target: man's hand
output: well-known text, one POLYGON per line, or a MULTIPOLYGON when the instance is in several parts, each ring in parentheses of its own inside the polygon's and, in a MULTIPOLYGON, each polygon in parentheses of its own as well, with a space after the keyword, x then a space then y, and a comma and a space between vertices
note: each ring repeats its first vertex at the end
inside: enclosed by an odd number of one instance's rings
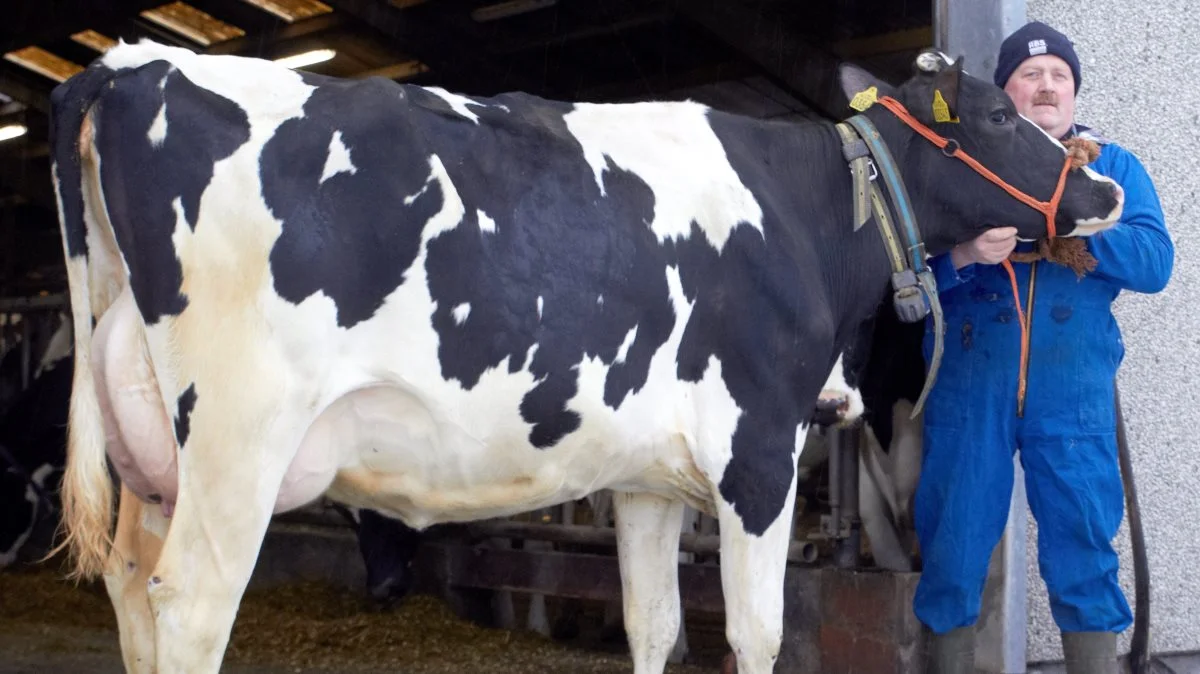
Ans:
POLYGON ((998 264, 1008 257, 1013 250, 1017 241, 1016 237, 1017 229, 1013 227, 997 227, 984 232, 972 240, 958 245, 951 252, 951 259, 956 270, 973 263, 990 264, 998 264))

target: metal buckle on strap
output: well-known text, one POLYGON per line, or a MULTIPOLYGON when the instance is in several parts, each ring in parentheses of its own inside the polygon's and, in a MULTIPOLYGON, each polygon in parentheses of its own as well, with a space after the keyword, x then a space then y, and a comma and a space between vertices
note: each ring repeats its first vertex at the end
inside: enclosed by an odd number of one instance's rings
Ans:
POLYGON ((893 300, 895 310, 899 319, 907 323, 913 323, 923 320, 930 310, 928 300, 915 272, 909 268, 892 274, 892 283, 894 290, 893 300))
POLYGON ((909 417, 915 419, 920 413, 937 376, 944 347, 944 320, 934 276, 925 259, 926 253, 910 203, 906 188, 888 148, 870 121, 862 115, 857 115, 836 126, 843 142, 843 154, 850 163, 855 201, 855 231, 859 229, 866 219, 864 194, 868 192, 892 267, 893 305, 899 319, 908 323, 920 322, 932 313, 934 323, 934 348, 924 388, 909 417), (899 228, 893 224, 881 192, 881 182, 886 184, 895 206, 899 228), (904 239, 904 251, 898 241, 899 237, 904 239), (860 145, 865 146, 866 154, 862 155, 860 145), (871 174, 868 179, 863 163, 871 174), (877 182, 880 175, 885 179, 877 182))

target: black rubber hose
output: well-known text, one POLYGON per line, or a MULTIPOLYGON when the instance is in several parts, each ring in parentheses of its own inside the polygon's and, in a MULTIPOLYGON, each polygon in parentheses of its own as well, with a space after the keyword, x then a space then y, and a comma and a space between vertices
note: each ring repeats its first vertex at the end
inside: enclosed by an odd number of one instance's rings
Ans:
POLYGON ((1148 674, 1149 658, 1150 588, 1149 568, 1141 516, 1128 444, 1119 391, 1114 381, 1118 452, 1119 464, 1123 482, 1133 559, 1135 593, 1134 610, 1134 621, 1129 658, 1131 674, 1148 674))

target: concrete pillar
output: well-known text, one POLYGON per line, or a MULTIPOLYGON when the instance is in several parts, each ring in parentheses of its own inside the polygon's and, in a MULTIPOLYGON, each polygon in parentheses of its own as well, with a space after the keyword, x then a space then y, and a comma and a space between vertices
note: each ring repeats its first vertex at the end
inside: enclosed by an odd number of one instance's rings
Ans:
MULTIPOLYGON (((978 627, 976 665, 979 671, 1000 674, 1023 674, 1026 670, 1027 620, 1027 565, 1026 561, 1027 509, 1022 471, 1018 459, 1015 466, 1016 480, 1005 534, 993 554, 978 627)), ((953 58, 963 56, 965 71, 990 82, 995 69, 999 47, 1004 38, 1026 22, 1026 0, 934 0, 934 24, 935 46, 953 58)))

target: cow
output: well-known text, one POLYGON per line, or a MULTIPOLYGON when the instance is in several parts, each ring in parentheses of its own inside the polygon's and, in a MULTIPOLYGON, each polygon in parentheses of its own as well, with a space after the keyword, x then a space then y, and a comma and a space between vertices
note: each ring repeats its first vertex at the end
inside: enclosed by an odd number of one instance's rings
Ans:
POLYGON ((920 474, 922 457, 922 416, 914 413, 927 374, 922 352, 923 324, 903 323, 891 307, 883 307, 875 317, 863 323, 854 347, 849 350, 842 379, 827 383, 825 391, 841 402, 842 414, 825 414, 825 425, 811 428, 797 466, 803 480, 827 460, 831 449, 825 429, 846 426, 861 418, 861 429, 856 429, 858 466, 857 509, 876 565, 883 569, 906 572, 916 570, 912 554, 912 504, 920 474))
POLYGON ((16 394, 11 405, 0 414, 0 568, 4 568, 24 557, 25 546, 40 542, 38 534, 42 529, 51 529, 59 511, 58 485, 66 460, 68 402, 72 384, 71 326, 69 320, 62 320, 40 357, 28 387, 16 394))
MULTIPOLYGON (((517 514, 612 489, 627 636, 635 672, 661 672, 679 631, 678 544, 684 505, 717 517, 727 638, 743 674, 771 672, 781 645, 784 575, 796 486, 796 460, 821 390, 861 326, 889 295, 893 267, 878 227, 855 227, 852 174, 835 124, 753 120, 689 101, 606 104, 563 103, 519 92, 477 97, 377 78, 341 81, 242 56, 208 55, 143 41, 119 44, 53 91, 51 152, 75 331, 75 365, 63 500, 64 539, 77 579, 103 576, 118 619, 124 658, 131 671, 216 672, 270 517, 321 497, 395 517, 414 528, 517 514), (114 534, 107 456, 121 480, 114 534)), ((880 179, 907 183, 891 200, 920 223, 918 249, 936 255, 1002 221, 1026 239, 1090 235, 1114 224, 1124 197, 1116 184, 1085 169, 1067 172, 1065 148, 1019 116, 1005 93, 934 52, 924 52, 907 82, 895 87, 848 63, 838 70, 843 93, 863 109, 853 121, 871 125, 862 137, 894 149, 894 159, 876 161, 880 179), (953 137, 954 145, 925 141, 931 127, 953 137), (1025 200, 993 184, 988 169, 1025 200)))

